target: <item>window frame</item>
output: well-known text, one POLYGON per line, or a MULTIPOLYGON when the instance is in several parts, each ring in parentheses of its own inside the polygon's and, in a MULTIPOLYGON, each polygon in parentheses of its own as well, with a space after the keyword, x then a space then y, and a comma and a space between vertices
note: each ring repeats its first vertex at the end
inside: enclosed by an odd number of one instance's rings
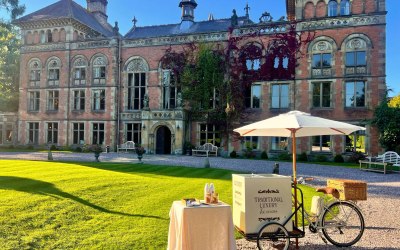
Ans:
POLYGON ((367 86, 365 81, 358 80, 354 80, 352 81, 346 81, 345 84, 345 108, 365 108, 367 107, 366 92, 366 88, 367 86), (362 83, 363 85, 364 94, 363 105, 361 106, 357 104, 358 100, 357 102, 357 86, 355 86, 359 83, 362 83), (352 95, 348 94, 348 84, 353 84, 353 93, 352 95), (356 101, 353 101, 353 105, 348 105, 348 98, 351 96, 356 99, 356 101))
POLYGON ((39 112, 40 110, 40 91, 28 91, 28 112, 39 112), (33 95, 35 96, 32 96, 33 95))
POLYGON ((95 145, 95 144, 99 145, 103 145, 105 142, 105 123, 101 122, 93 122, 91 127, 92 133, 92 144, 95 145), (96 125, 97 127, 97 128, 95 127, 96 125))
POLYGON ((104 112, 106 109, 106 90, 104 89, 93 89, 92 92, 92 111, 97 112, 104 112))
POLYGON ((247 150, 248 147, 246 146, 249 144, 251 144, 250 150, 259 150, 260 148, 260 137, 258 136, 246 136, 244 137, 243 138, 244 142, 244 146, 247 150))
MULTIPOLYGON (((355 132, 349 135, 344 136, 345 140, 344 138, 344 151, 347 152, 359 152, 366 153, 367 151, 366 145, 367 146, 366 140, 367 138, 366 131, 358 130, 360 131, 355 131, 355 132), (363 138, 360 143, 364 145, 362 145, 360 146, 361 150, 357 150, 357 142, 359 137, 361 137, 363 138), (354 145, 348 146, 348 140, 351 140, 351 137, 353 137, 353 141, 357 141, 356 142, 354 145)), ((358 126, 362 126, 364 125, 360 125, 358 126)))
POLYGON ((38 145, 39 143, 39 131, 40 133, 39 126, 39 122, 28 122, 28 126, 27 131, 28 129, 28 134, 27 141, 28 139, 28 144, 33 145, 38 145))
POLYGON ((132 72, 128 73, 128 94, 127 99, 128 97, 127 108, 129 110, 142 110, 144 107, 144 99, 146 94, 147 82, 147 76, 146 72, 132 72), (138 79, 139 83, 136 83, 136 79, 138 79))
POLYGON ((204 123, 199 123, 198 126, 198 138, 197 143, 198 141, 199 145, 203 145, 206 143, 210 143, 214 145, 215 146, 220 147, 222 138, 221 136, 221 132, 218 126, 219 125, 204 123), (202 135, 206 136, 203 140, 202 135), (210 137, 211 134, 211 139, 210 137))
POLYGON ((47 111, 58 111, 59 109, 59 91, 57 90, 50 90, 48 91, 47 92, 47 111))
POLYGON ((58 144, 58 138, 59 132, 58 134, 59 128, 59 123, 57 122, 47 122, 46 125, 46 143, 49 144, 58 144))
POLYGON ((104 85, 106 84, 107 74, 107 62, 105 57, 103 56, 98 56, 94 59, 92 69, 92 85, 104 85))
POLYGON ((270 141, 271 145, 270 149, 273 151, 288 151, 289 147, 289 138, 285 137, 271 137, 270 141), (280 145, 281 144, 283 145, 280 145))
POLYGON ((29 86, 27 87, 40 87, 41 76, 41 72, 42 68, 40 61, 36 60, 33 60, 29 65, 29 86))
POLYGON ((272 84, 271 85, 271 109, 288 109, 290 106, 290 84, 288 83, 274 83, 272 84), (283 86, 287 87, 287 94, 288 92, 287 101, 287 106, 283 106, 282 103, 282 99, 286 96, 282 96, 282 87, 285 87, 283 86), (279 92, 277 96, 275 95, 274 94, 274 88, 275 86, 279 86, 279 92), (274 98, 278 98, 278 103, 279 101, 278 107, 275 107, 274 104, 274 98))
POLYGON ((125 123, 125 137, 126 141, 132 141, 136 144, 141 144, 142 132, 142 125, 141 123, 133 122, 128 122, 130 123, 125 123))
POLYGON ((335 0, 330 0, 328 3, 328 17, 337 17, 338 15, 338 2, 335 0))
POLYGON ((329 153, 333 152, 332 142, 332 136, 328 135, 322 135, 320 136, 313 136, 309 139, 311 139, 311 152, 314 153, 329 153), (323 144, 327 143, 329 148, 329 150, 322 150, 327 147, 324 147, 323 144), (318 145, 316 147, 314 144, 315 141, 313 140, 317 140, 318 145), (327 140, 323 140, 327 138, 329 137, 329 139, 327 140), (317 150, 313 150, 317 148, 320 148, 317 150))
POLYGON ((60 82, 60 70, 61 64, 59 60, 57 59, 51 59, 48 64, 47 75, 47 83, 49 87, 58 86, 59 86, 60 82))
POLYGON ((315 108, 331 108, 332 106, 332 83, 330 82, 313 82, 312 85, 312 107, 315 108), (328 86, 329 90, 329 106, 324 106, 324 98, 328 96, 326 95, 324 95, 324 85, 330 85, 328 86), (316 85, 320 85, 319 88, 319 92, 317 96, 315 92, 315 91, 316 85), (317 107, 315 104, 315 98, 318 97, 319 97, 319 102, 318 100, 319 105, 317 107))
POLYGON ((75 111, 85 111, 86 97, 86 91, 84 90, 73 90, 73 105, 72 110, 75 111), (78 96, 77 94, 78 92, 78 96))
POLYGON ((73 123, 72 128, 72 141, 74 145, 84 145, 85 143, 85 123, 81 122, 75 122, 77 123, 73 123))

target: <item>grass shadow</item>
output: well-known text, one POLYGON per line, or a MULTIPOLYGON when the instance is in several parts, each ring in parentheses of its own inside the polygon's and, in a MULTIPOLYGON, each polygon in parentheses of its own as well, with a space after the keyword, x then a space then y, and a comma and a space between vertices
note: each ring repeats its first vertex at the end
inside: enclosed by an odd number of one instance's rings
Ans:
POLYGON ((110 210, 106 208, 99 206, 81 198, 58 189, 55 185, 51 183, 38 180, 31 179, 19 177, 9 176, 0 176, 0 189, 7 190, 11 190, 33 194, 43 195, 52 197, 57 198, 61 197, 63 198, 72 200, 85 206, 87 206, 101 212, 117 215, 135 217, 142 217, 167 220, 166 219, 158 216, 136 214, 131 214, 110 210))

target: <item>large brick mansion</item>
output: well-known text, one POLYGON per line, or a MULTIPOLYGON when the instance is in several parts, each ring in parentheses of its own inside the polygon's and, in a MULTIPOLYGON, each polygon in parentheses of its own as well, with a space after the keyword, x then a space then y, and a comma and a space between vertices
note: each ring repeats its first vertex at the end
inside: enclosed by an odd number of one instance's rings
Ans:
MULTIPOLYGON (((87 0, 87 6, 83 7, 71 0, 62 0, 19 19, 14 23, 21 28, 22 36, 20 83, 20 99, 16 143, 24 145, 39 145, 52 144, 77 147, 83 144, 96 144, 109 145, 113 148, 127 140, 142 144, 150 153, 165 154, 181 154, 186 140, 197 146, 209 142, 222 147, 222 152, 240 151, 246 145, 257 151, 278 152, 290 149, 290 138, 246 137, 242 142, 224 138, 218 127, 201 120, 188 122, 187 111, 182 104, 180 88, 172 79, 170 70, 160 62, 168 49, 181 50, 182 46, 189 43, 212 43, 226 47, 229 34, 240 36, 255 30, 262 34, 256 43, 266 58, 269 38, 273 33, 286 32, 288 24, 295 21, 297 32, 314 32, 313 39, 303 51, 296 64, 294 79, 276 78, 270 81, 254 81, 249 89, 245 112, 251 113, 248 120, 241 125, 293 110, 300 110, 318 116, 364 126, 367 131, 349 136, 324 136, 304 138, 298 142, 299 151, 310 153, 341 153, 347 151, 359 151, 375 154, 380 151, 377 130, 366 123, 366 119, 372 118, 374 109, 383 98, 386 90, 385 78, 386 18, 385 0, 286 0, 287 18, 273 21, 268 14, 256 21, 251 20, 248 13, 244 16, 198 21, 195 17, 197 2, 193 0, 176 1, 182 12, 181 20, 175 24, 141 27, 137 27, 135 20, 130 31, 124 35, 119 35, 118 24, 110 25, 107 20, 107 0, 87 0)), ((250 37, 239 42, 243 47, 256 41, 250 37)), ((255 63, 257 68, 263 59, 255 63)))

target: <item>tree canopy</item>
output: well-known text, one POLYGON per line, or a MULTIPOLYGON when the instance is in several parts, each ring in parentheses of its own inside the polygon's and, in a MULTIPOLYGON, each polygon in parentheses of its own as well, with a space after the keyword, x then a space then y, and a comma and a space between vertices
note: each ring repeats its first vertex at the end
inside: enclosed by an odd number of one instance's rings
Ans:
POLYGON ((0 111, 18 111, 18 98, 19 76, 19 64, 20 56, 19 52, 20 44, 20 40, 18 34, 18 30, 9 22, 25 12, 25 6, 19 4, 19 0, 0 0, 0 9, 4 10, 10 14, 10 20, 4 20, 0 20, 0 111))
POLYGON ((388 104, 390 103, 387 99, 381 103, 375 110, 374 120, 373 118, 372 124, 377 126, 380 134, 379 141, 383 147, 387 150, 394 151, 400 153, 400 105, 394 107, 388 104))

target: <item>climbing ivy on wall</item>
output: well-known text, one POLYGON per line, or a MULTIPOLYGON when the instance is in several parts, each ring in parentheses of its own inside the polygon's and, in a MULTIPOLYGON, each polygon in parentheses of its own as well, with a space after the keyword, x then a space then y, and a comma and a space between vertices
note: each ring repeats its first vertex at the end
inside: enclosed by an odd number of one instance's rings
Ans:
MULTIPOLYGON (((181 76, 181 83, 185 107, 189 112, 189 116, 193 120, 199 120, 218 125, 227 134, 232 133, 234 124, 246 119, 249 112, 246 112, 245 98, 252 83, 259 81, 294 80, 297 60, 304 55, 300 52, 314 39, 314 32, 296 32, 296 22, 287 23, 285 32, 272 34, 267 37, 256 29, 252 32, 240 35, 234 32, 236 28, 232 27, 229 30, 228 42, 223 46, 212 44, 196 44, 192 43, 184 46, 180 53, 168 48, 162 60, 162 65, 170 65, 166 68, 173 70, 175 74, 181 76), (217 96, 217 104, 214 108, 212 101, 215 89, 217 96)), ((268 23, 269 27, 276 28, 283 23, 268 23)))

